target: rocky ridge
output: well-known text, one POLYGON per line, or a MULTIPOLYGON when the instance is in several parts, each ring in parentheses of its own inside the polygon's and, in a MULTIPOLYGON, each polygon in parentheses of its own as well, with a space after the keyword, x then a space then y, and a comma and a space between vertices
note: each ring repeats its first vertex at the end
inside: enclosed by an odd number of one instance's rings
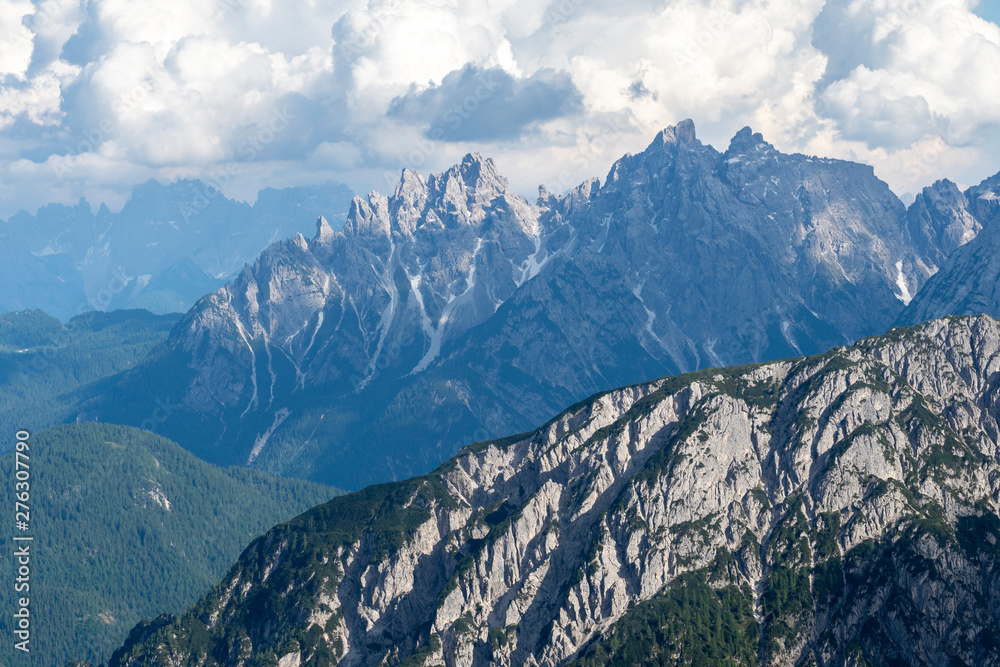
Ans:
POLYGON ((166 393, 181 407, 164 426, 165 432, 211 462, 252 465, 352 488, 426 472, 467 442, 533 427, 563 407, 595 392, 675 373, 819 352, 887 329, 945 256, 977 229, 978 217, 944 196, 920 200, 927 214, 911 215, 868 165, 781 153, 746 127, 723 154, 699 141, 690 120, 663 130, 643 152, 615 162, 603 184, 593 178, 561 197, 542 191, 534 204, 512 192, 492 161, 477 154, 426 180, 406 169, 394 193, 355 199, 341 233, 320 220, 315 236, 275 243, 222 290, 198 302, 175 332, 164 352, 81 411, 81 418, 133 423, 166 393))
POLYGON ((533 432, 469 446, 431 475, 365 489, 316 508, 254 540, 224 580, 180 620, 166 616, 136 628, 111 665, 468 665, 634 664, 660 660, 765 665, 996 664, 1000 657, 1000 422, 1000 322, 984 316, 941 320, 834 349, 822 355, 737 368, 711 369, 601 393, 573 406, 533 432))
MULTIPOLYGON (((953 252, 899 318, 900 323, 913 324, 948 315, 989 314, 995 317, 1000 316, 1000 293, 997 289, 1000 282, 1000 218, 1000 174, 959 195, 953 185, 951 209, 967 220, 982 221, 983 230, 953 252)), ((967 227, 963 235, 967 236, 975 227, 967 227)), ((952 231, 957 233, 961 227, 952 226, 952 231)))

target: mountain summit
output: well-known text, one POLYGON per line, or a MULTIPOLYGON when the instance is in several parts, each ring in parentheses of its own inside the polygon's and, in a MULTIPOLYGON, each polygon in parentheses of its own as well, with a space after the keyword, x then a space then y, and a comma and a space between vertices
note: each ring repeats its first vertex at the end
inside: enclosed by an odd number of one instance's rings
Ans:
POLYGON ((80 416, 136 424, 164 391, 181 407, 164 426, 166 433, 216 463, 252 464, 351 488, 428 471, 469 441, 533 427, 561 408, 595 392, 678 372, 816 353, 887 329, 943 259, 966 237, 950 230, 981 224, 974 212, 941 206, 915 223, 895 195, 863 164, 781 153, 746 127, 723 154, 698 141, 692 121, 662 130, 645 150, 612 164, 603 185, 595 178, 558 197, 542 190, 534 205, 513 193, 490 159, 475 155, 426 180, 405 169, 393 194, 354 198, 342 232, 319 222, 317 234, 274 244, 221 290, 201 300, 174 331, 166 348, 80 416))
POLYGON ((924 207, 956 221, 944 227, 944 238, 956 248, 942 262, 941 268, 901 315, 899 321, 905 324, 913 324, 948 315, 976 314, 985 313, 1000 318, 1000 224, 1000 173, 963 193, 952 183, 936 183, 933 190, 925 190, 922 195, 930 204, 924 207))

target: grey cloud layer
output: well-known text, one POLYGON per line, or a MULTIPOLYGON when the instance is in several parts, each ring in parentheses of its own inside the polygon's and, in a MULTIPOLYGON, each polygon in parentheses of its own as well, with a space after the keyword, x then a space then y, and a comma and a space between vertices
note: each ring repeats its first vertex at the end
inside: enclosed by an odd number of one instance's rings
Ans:
POLYGON ((543 69, 526 78, 516 78, 498 67, 485 69, 471 63, 446 75, 440 84, 421 91, 413 90, 393 100, 388 111, 388 116, 426 124, 425 136, 444 141, 484 141, 515 138, 538 122, 583 112, 583 97, 567 72, 543 69))

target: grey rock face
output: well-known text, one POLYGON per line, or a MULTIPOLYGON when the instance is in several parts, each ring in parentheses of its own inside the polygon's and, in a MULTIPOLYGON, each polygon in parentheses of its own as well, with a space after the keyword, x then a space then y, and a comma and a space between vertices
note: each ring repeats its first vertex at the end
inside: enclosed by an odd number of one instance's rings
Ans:
MULTIPOLYGON (((660 374, 813 353, 883 331, 902 308, 901 296, 916 291, 931 272, 926 256, 908 244, 903 223, 904 209, 893 194, 863 165, 780 153, 748 128, 740 132, 724 155, 697 141, 690 123, 663 131, 643 154, 625 157, 613 166, 604 186, 573 211, 561 211, 563 203, 550 198, 539 203, 550 208, 542 216, 568 218, 573 229, 570 250, 552 261, 536 280, 519 290, 485 330, 472 332, 455 358, 477 370, 474 395, 509 397, 525 391, 524 375, 531 377, 566 404, 594 391, 660 374), (514 358, 505 362, 503 350, 514 358)), ((538 424, 561 403, 538 401, 533 391, 516 424, 538 424)))
POLYGON ((988 219, 984 212, 971 204, 967 195, 959 190, 957 185, 947 180, 941 180, 924 189, 907 211, 906 229, 915 246, 927 259, 935 270, 944 265, 946 258, 959 248, 974 239, 982 228, 983 221, 988 219))
MULTIPOLYGON (((335 233, 322 217, 311 242, 301 236, 270 247, 230 285, 203 300, 185 319, 175 340, 197 371, 183 400, 186 410, 212 416, 235 406, 241 410, 233 430, 252 420, 264 420, 242 462, 254 463, 273 432, 299 406, 300 396, 314 392, 350 397, 381 389, 387 376, 396 379, 420 374, 437 361, 452 340, 489 318, 526 278, 542 236, 536 211, 510 192, 491 161, 471 155, 461 164, 424 182, 407 170, 391 198, 374 193, 354 200, 344 230, 335 233)), ((322 422, 322 412, 313 417, 322 422)))
POLYGON ((150 386, 174 382, 184 408, 164 424, 165 432, 217 463, 251 464, 353 488, 428 471, 468 442, 534 427, 556 411, 594 392, 672 373, 814 353, 886 330, 945 254, 965 238, 966 210, 923 195, 935 213, 914 227, 923 235, 916 244, 902 204, 866 165, 780 153, 747 127, 723 154, 697 140, 692 122, 663 130, 644 152, 616 161, 602 186, 594 178, 561 197, 542 192, 533 205, 511 191, 490 160, 470 155, 459 165, 426 181, 406 170, 393 194, 355 198, 342 233, 320 222, 313 240, 300 237, 273 245, 226 287, 198 303, 172 338, 168 361, 153 364, 84 416, 129 423, 148 415, 123 409, 150 386))
POLYGON ((532 433, 473 445, 429 476, 366 489, 316 508, 253 542, 220 585, 184 617, 141 627, 112 660, 112 665, 248 665, 267 658, 281 664, 375 664, 518 665, 603 664, 596 656, 629 649, 633 661, 651 660, 667 649, 682 661, 712 641, 732 641, 745 664, 792 665, 997 663, 1000 598, 1000 431, 996 379, 1000 373, 1000 322, 987 317, 944 319, 808 358, 739 368, 709 370, 606 392, 574 406, 532 433), (686 590, 729 601, 729 610, 698 635, 708 603, 638 633, 631 630, 658 604, 686 590))
MULTIPOLYGON (((951 254, 899 318, 900 324, 913 324, 949 315, 986 313, 996 316, 1000 314, 1000 228, 997 224, 1000 219, 1000 174, 971 189, 948 205, 962 214, 981 222, 983 229, 977 236, 951 254)), ((951 228, 958 231, 958 226, 953 224, 951 228)))

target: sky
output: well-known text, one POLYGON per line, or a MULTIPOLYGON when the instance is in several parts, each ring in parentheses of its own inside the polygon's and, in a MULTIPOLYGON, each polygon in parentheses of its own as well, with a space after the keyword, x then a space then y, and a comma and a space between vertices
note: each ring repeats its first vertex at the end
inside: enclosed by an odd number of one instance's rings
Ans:
POLYGON ((979 3, 975 10, 976 13, 983 18, 996 24, 1000 24, 1000 3, 995 0, 987 0, 987 1, 979 3))
POLYGON ((691 117, 701 140, 723 151, 737 131, 748 124, 781 150, 867 162, 900 195, 911 194, 945 176, 967 187, 1000 170, 1000 0, 307 0, 4 0, 0 5, 0 218, 51 202, 74 203, 81 197, 120 208, 134 183, 199 177, 230 196, 252 201, 258 189, 339 180, 361 193, 392 190, 403 167, 425 175, 445 169, 470 151, 492 157, 516 190, 533 199, 539 185, 559 193, 592 176, 604 177, 615 158, 645 149, 660 129, 691 117))

